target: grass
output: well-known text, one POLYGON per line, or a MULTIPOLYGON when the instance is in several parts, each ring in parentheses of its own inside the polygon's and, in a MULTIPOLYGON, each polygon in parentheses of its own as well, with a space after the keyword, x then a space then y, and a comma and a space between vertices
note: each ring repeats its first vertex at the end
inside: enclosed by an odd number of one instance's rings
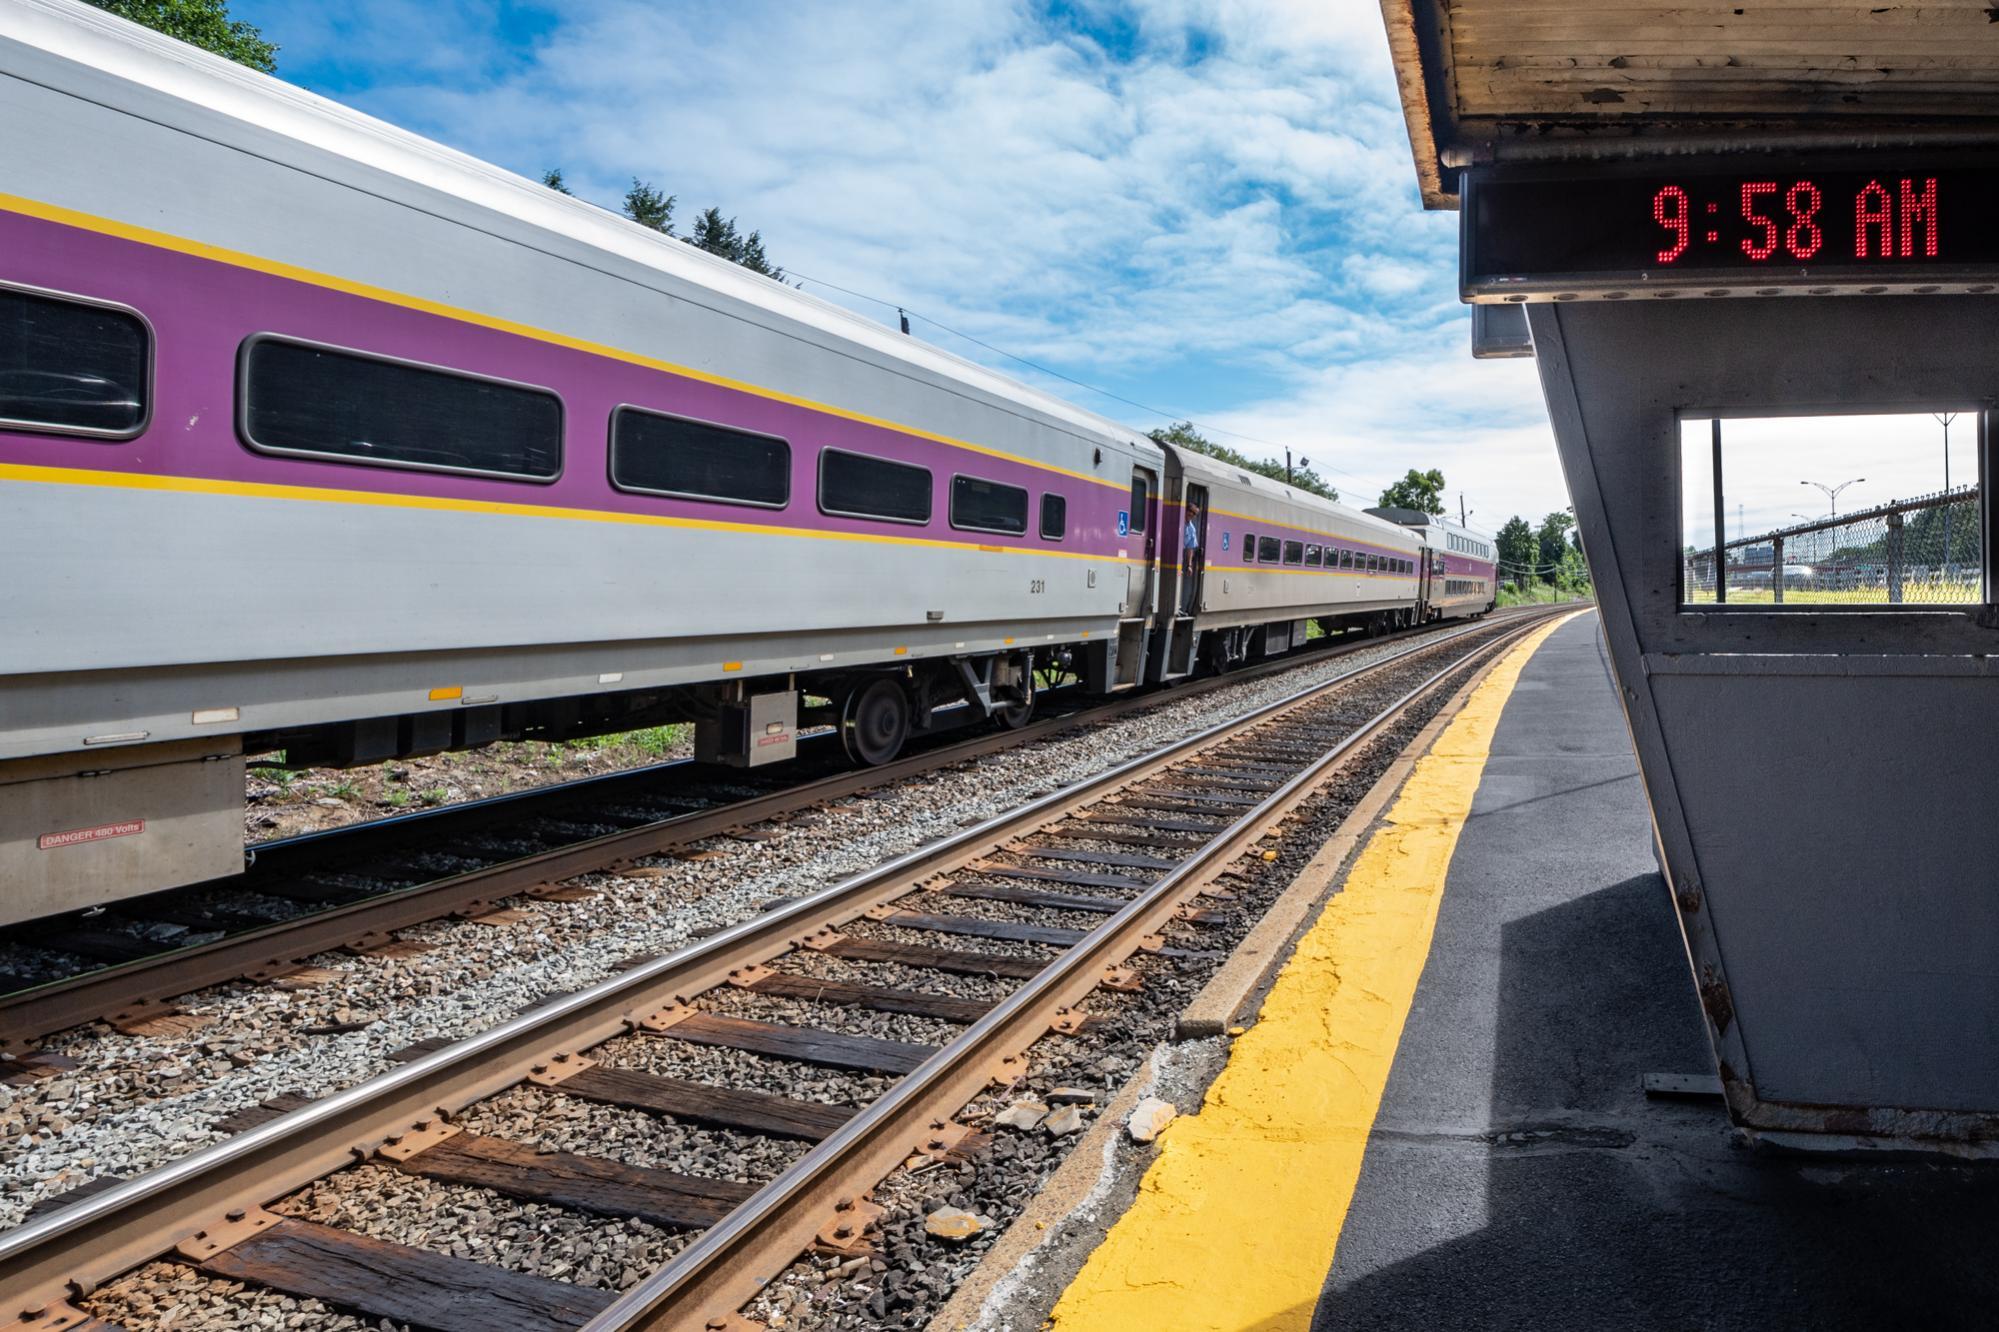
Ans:
POLYGON ((1510 583, 1503 583, 1498 587, 1497 606, 1502 608, 1517 606, 1556 604, 1584 599, 1590 594, 1586 591, 1576 592, 1565 592, 1549 584, 1536 582, 1519 589, 1510 583))
POLYGON ((661 757, 677 744, 691 736, 692 728, 689 723, 675 723, 626 732, 589 737, 564 742, 564 747, 579 750, 600 750, 624 748, 655 757, 661 757))
MULTIPOLYGON (((1890 605, 1885 588, 1825 589, 1785 588, 1784 605, 1890 605)), ((1928 585, 1906 584, 1903 591, 1903 601, 1891 604, 1907 606, 1963 605, 1975 604, 1978 599, 1976 588, 1960 584, 1928 585)), ((1768 587, 1732 587, 1728 589, 1728 605, 1775 605, 1774 590, 1768 587)), ((1686 604, 1716 604, 1712 590, 1697 590, 1686 604)))

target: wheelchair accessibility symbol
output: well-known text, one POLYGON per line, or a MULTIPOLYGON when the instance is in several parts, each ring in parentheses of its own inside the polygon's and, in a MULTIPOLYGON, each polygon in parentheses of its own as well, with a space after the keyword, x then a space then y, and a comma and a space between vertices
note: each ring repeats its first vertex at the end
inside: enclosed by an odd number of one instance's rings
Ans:
POLYGON ((1130 517, 1128 511, 1119 511, 1117 515, 1116 532, 1120 538, 1130 535, 1130 517))
POLYGON ((1221 537, 1221 550, 1226 553, 1230 548, 1230 533, 1224 531, 1221 537))

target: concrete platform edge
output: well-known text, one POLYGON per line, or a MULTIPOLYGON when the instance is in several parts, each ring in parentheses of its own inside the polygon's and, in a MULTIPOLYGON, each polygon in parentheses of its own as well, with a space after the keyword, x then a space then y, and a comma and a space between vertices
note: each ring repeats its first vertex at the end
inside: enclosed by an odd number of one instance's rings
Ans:
POLYGON ((1186 1040, 1221 1036, 1238 1020, 1288 958, 1307 922, 1337 887, 1349 860, 1401 791, 1422 755, 1428 752, 1477 687, 1506 656, 1502 653, 1478 668, 1398 754, 1384 774, 1187 1007, 1176 1024, 1177 1039, 1186 1040))

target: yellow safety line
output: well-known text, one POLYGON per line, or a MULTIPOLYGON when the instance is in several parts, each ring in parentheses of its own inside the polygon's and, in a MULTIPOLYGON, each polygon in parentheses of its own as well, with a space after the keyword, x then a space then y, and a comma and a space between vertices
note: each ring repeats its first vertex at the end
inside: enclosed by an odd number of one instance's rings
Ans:
POLYGON ((1053 1312, 1057 1332, 1195 1332, 1306 1332, 1328 1275, 1407 1015, 1428 955, 1449 866, 1488 757, 1494 730, 1524 664, 1564 620, 1534 632, 1488 675, 1413 772, 1388 815, 1280 974, 1254 1025, 1238 1040, 1199 1113, 1172 1123, 1130 1209, 1112 1228, 1053 1312))

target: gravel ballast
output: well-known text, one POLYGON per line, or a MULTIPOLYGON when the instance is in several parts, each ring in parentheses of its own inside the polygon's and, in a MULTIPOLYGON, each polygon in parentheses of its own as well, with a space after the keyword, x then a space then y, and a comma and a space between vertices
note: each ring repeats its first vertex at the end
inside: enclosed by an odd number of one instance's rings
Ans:
MULTIPOLYGON (((497 929, 466 922, 438 922, 400 932, 438 945, 431 953, 400 960, 327 956, 312 960, 341 974, 332 984, 295 991, 245 984, 190 995, 183 1006, 215 1020, 195 1037, 133 1038, 98 1025, 56 1038, 46 1048, 79 1060, 76 1072, 0 1091, 6 1177, 0 1223, 16 1224, 28 1205, 108 1171, 128 1175, 165 1163, 220 1136, 208 1127, 219 1116, 284 1092, 326 1093, 384 1070, 390 1053, 418 1039, 469 1035, 544 997, 601 980, 633 953, 667 954, 699 934, 750 916, 771 900, 815 892, 1046 791, 1069 785, 1185 735, 1407 649, 1401 644, 1377 647, 1196 698, 1170 701, 1130 717, 835 803, 765 843, 719 838, 703 845, 703 860, 661 860, 645 875, 585 877, 602 895, 572 904, 523 902, 529 920, 497 929), (359 1023, 361 1029, 314 1035, 313 1030, 359 1023)), ((889 1079, 827 1070, 801 1086, 789 1062, 648 1035, 610 1043, 606 1062, 849 1105, 865 1103, 889 1079)), ((806 955, 784 959, 783 970, 993 999, 1005 995, 1013 983, 806 955)), ((984 939, 946 939, 872 922, 854 922, 853 935, 1024 956, 1050 957, 1047 947, 984 939)), ((889 1039, 938 1040, 949 1023, 872 1013, 889 1039)), ((747 996, 715 1003, 760 1002, 770 1021, 825 1006, 747 996)), ((931 897, 928 910, 979 916, 1004 904, 931 897)), ((1215 934, 1187 927, 1189 946, 1216 948, 1215 934)), ((1375 686, 1383 698, 1353 710, 1367 716, 1394 696, 1375 686)), ((1071 912, 1084 928, 1096 919, 1071 912)))

